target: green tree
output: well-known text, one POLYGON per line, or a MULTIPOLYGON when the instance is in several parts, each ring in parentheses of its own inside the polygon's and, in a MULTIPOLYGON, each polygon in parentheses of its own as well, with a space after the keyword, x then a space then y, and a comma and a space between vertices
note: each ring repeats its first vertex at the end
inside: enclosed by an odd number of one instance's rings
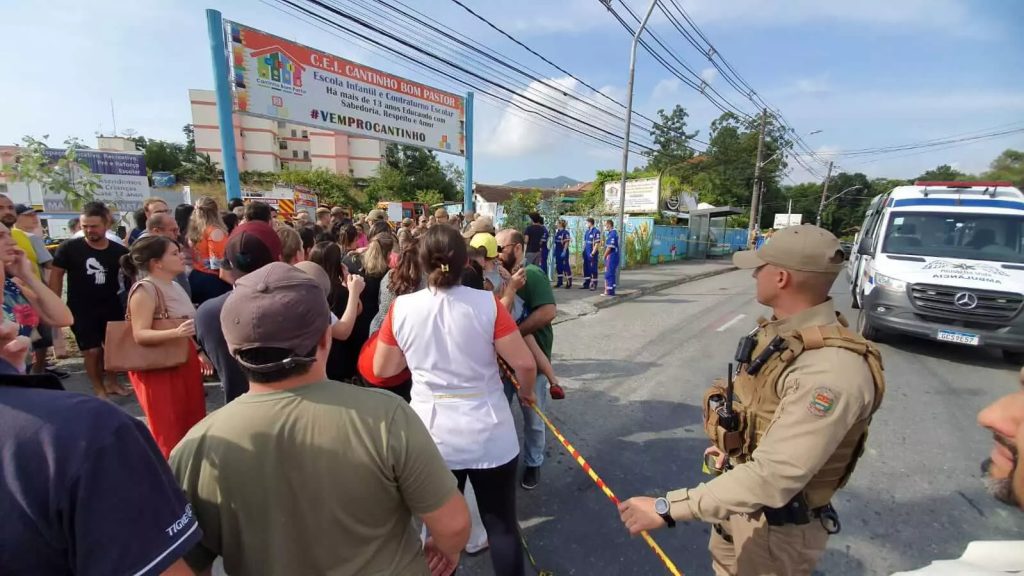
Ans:
POLYGON ((223 178, 223 171, 219 169, 208 153, 198 153, 194 161, 185 163, 180 167, 176 173, 178 177, 188 182, 203 183, 215 182, 223 178))
MULTIPOLYGON (((160 171, 173 172, 181 168, 184 162, 184 146, 178 143, 169 142, 157 140, 147 140, 143 149, 147 169, 150 173, 160 171)), ((138 138, 144 140, 144 136, 138 138)))
POLYGON ((239 175, 241 185, 264 189, 270 189, 279 179, 279 174, 274 172, 253 170, 251 171, 241 171, 239 175))
POLYGON ((21 139, 25 146, 20 149, 15 163, 11 168, 11 173, 14 180, 29 183, 35 183, 52 192, 61 194, 73 208, 78 209, 84 203, 94 199, 96 190, 101 187, 99 177, 92 172, 88 165, 78 160, 78 151, 86 148, 76 137, 64 140, 65 154, 53 162, 46 154, 48 135, 44 135, 41 140, 26 135, 21 139))
POLYGON ((340 175, 323 168, 317 168, 312 170, 285 170, 277 174, 277 180, 285 184, 304 186, 317 193, 319 201, 326 204, 346 206, 361 210, 367 209, 366 204, 355 197, 355 187, 352 178, 346 175, 340 175))
POLYGON ((687 133, 686 128, 688 114, 682 106, 676 105, 670 113, 666 114, 663 109, 658 109, 658 120, 650 131, 656 149, 645 153, 649 160, 647 168, 655 172, 659 172, 674 165, 683 164, 694 156, 694 152, 690 145, 691 139, 697 136, 699 132, 687 133))
POLYGON ((529 221, 528 214, 539 211, 542 198, 540 190, 535 189, 528 192, 516 193, 512 195, 508 202, 503 204, 504 212, 504 220, 501 227, 507 228, 512 227, 522 232, 528 224, 529 221))
MULTIPOLYGON (((700 200, 718 206, 750 207, 760 128, 760 119, 741 118, 731 113, 725 113, 712 122, 708 147, 701 162, 695 164, 687 185, 698 192, 700 200)), ((765 204, 775 204, 784 198, 779 180, 786 169, 785 154, 793 147, 786 130, 773 116, 769 116, 766 124, 762 166, 759 174, 766 187, 764 198, 765 204)), ((771 226, 774 212, 766 207, 761 212, 761 227, 771 226)))
POLYGON ((418 190, 415 195, 415 201, 423 203, 429 206, 444 203, 444 196, 438 190, 418 190))
POLYGON ((1000 154, 997 158, 992 161, 989 171, 985 172, 983 176, 986 180, 1005 180, 1013 182, 1019 188, 1024 188, 1024 152, 1011 149, 1007 149, 1000 154))
POLYGON ((182 131, 186 139, 186 143, 183 150, 182 159, 184 163, 194 162, 197 154, 196 150, 194 134, 194 126, 191 124, 187 124, 183 126, 182 131))
POLYGON ((443 167, 433 152, 419 147, 390 144, 386 148, 384 165, 378 170, 378 175, 370 180, 367 190, 379 200, 414 201, 417 190, 438 190, 445 200, 457 201, 462 198, 462 189, 456 179, 461 180, 461 170, 450 167, 443 167))
POLYGON ((973 176, 960 171, 947 164, 943 164, 918 176, 915 180, 924 181, 956 181, 971 180, 973 176))

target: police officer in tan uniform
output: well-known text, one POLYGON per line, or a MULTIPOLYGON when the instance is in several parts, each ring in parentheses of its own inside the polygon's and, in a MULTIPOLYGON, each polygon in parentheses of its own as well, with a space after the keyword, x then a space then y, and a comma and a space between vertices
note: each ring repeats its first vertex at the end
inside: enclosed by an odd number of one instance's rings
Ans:
POLYGON ((714 524, 709 546, 716 575, 810 575, 826 546, 828 536, 839 531, 839 518, 830 503, 833 494, 847 482, 863 449, 869 424, 885 393, 880 355, 873 345, 847 328, 846 320, 836 313, 828 292, 844 263, 840 244, 832 234, 811 224, 784 228, 758 250, 735 253, 733 260, 738 267, 753 270, 759 303, 773 308, 773 319, 761 321, 737 354, 739 362, 732 397, 728 386, 718 381, 703 397, 705 430, 713 444, 704 455, 716 477, 694 488, 674 490, 659 498, 634 497, 620 504, 620 516, 632 535, 694 519, 714 524))

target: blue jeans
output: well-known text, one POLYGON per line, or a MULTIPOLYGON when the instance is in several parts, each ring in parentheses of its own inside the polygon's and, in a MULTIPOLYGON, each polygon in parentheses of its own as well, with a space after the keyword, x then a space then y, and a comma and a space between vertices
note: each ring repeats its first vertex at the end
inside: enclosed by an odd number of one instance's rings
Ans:
MULTIPOLYGON (((539 467, 543 464, 546 441, 546 431, 544 423, 531 408, 521 405, 516 398, 516 402, 522 410, 524 425, 524 438, 523 461, 527 467, 539 467)), ((537 401, 537 408, 546 413, 550 396, 549 391, 549 384, 545 376, 538 374, 536 379, 535 394, 537 401)), ((510 402, 515 398, 515 391, 510 382, 505 381, 505 392, 510 402)))

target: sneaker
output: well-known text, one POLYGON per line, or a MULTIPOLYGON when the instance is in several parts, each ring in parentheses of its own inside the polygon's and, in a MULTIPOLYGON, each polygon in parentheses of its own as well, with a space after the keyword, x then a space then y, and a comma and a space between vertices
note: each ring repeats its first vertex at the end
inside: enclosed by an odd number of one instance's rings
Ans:
POLYGON ((56 377, 61 380, 67 379, 70 375, 70 373, 55 367, 46 366, 45 371, 51 375, 56 377))
POLYGON ((549 391, 550 395, 553 400, 560 400, 565 398, 565 391, 560 385, 556 384, 551 384, 549 387, 549 391))
POLYGON ((532 490, 538 486, 540 474, 540 467, 531 467, 527 466, 525 470, 521 483, 521 487, 526 490, 532 490))

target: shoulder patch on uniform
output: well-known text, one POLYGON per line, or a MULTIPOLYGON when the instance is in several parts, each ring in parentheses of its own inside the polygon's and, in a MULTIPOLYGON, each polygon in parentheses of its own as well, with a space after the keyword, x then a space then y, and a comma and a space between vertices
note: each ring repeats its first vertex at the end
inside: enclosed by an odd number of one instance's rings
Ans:
POLYGON ((834 408, 838 398, 837 393, 828 387, 819 387, 814 390, 810 401, 807 407, 808 412, 813 415, 819 417, 826 417, 834 408))

